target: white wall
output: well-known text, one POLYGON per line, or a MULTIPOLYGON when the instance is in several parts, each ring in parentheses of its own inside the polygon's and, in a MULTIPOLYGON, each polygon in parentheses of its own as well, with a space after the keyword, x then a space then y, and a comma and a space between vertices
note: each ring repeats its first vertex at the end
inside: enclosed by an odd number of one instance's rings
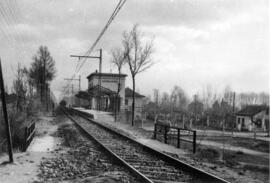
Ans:
MULTIPOLYGON (((250 131, 251 131, 256 127, 255 124, 252 123, 251 118, 252 117, 244 116, 236 116, 236 125, 238 130, 241 131, 242 129, 241 124, 242 126, 242 119, 244 119, 244 128, 249 130, 250 131), (240 126, 238 123, 238 119, 240 119, 240 126)), ((266 115, 266 111, 263 111, 259 113, 255 115, 254 114, 253 120, 256 121, 257 119, 261 119, 262 123, 262 126, 257 127, 259 128, 263 128, 262 129, 266 130, 266 126, 265 123, 266 119, 269 119, 269 117, 270 116, 266 115)))
MULTIPOLYGON (((135 116, 137 115, 141 117, 142 113, 143 102, 143 98, 135 98, 135 116)), ((128 105, 125 104, 125 110, 130 111, 131 111, 132 107, 132 97, 129 97, 124 100, 128 100, 128 105)))
MULTIPOLYGON (((101 76, 101 86, 109 89, 115 92, 117 92, 118 88, 118 85, 119 79, 118 75, 114 75, 116 76, 101 76)), ((121 105, 120 110, 123 110, 124 108, 125 89, 125 77, 121 77, 120 80, 120 90, 119 94, 121 99, 121 105)), ((88 81, 88 87, 92 87, 98 85, 99 83, 99 76, 93 75, 95 76, 92 76, 91 80, 88 81)), ((93 106, 95 106, 94 104, 93 106)))

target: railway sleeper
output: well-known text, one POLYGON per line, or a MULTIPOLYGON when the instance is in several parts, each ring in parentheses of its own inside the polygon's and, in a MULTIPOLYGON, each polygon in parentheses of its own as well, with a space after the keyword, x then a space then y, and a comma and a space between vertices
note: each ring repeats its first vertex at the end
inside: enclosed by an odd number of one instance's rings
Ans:
POLYGON ((191 178, 190 176, 185 174, 181 174, 177 173, 178 174, 172 173, 163 172, 161 173, 162 172, 150 171, 139 171, 142 173, 147 177, 152 180, 152 179, 156 179, 166 181, 184 181, 188 182, 192 179, 191 178))
POLYGON ((179 170, 167 168, 159 167, 146 166, 136 165, 132 165, 134 168, 139 169, 145 171, 155 171, 162 172, 175 173, 179 173, 179 170))

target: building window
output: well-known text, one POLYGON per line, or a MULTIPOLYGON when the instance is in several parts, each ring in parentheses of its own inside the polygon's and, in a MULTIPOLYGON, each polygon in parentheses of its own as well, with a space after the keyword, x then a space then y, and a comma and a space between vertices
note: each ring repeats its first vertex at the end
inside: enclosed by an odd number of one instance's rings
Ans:
POLYGON ((128 99, 125 99, 125 105, 128 105, 128 99))
POLYGON ((246 119, 242 118, 242 122, 244 125, 245 120, 246 119))
POLYGON ((238 124, 240 124, 240 118, 238 118, 238 124))

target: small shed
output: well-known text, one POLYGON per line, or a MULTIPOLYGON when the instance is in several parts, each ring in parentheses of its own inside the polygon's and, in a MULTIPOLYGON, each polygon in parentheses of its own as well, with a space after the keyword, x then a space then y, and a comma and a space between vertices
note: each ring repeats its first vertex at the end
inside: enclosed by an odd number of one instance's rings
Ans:
POLYGON ((239 131, 246 130, 251 131, 255 128, 263 129, 264 130, 269 129, 269 106, 261 105, 251 105, 247 106, 236 113, 236 124, 237 128, 239 131))

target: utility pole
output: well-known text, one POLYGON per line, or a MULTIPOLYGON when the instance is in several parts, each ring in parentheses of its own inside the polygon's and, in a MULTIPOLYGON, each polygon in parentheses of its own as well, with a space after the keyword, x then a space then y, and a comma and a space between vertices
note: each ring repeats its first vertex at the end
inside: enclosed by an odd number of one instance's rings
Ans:
POLYGON ((79 79, 65 78, 64 79, 64 80, 71 81, 78 81, 79 83, 78 85, 79 89, 80 92, 81 88, 81 77, 79 74, 79 79))
POLYGON ((98 101, 99 99, 98 106, 98 110, 102 109, 101 108, 101 78, 102 64, 102 49, 100 49, 99 65, 99 89, 98 87, 99 91, 99 96, 98 99, 99 97, 98 101))
POLYGON ((195 93, 194 100, 194 106, 195 104, 194 108, 195 116, 195 120, 197 120, 197 95, 195 93))
POLYGON ((3 109, 4 117, 6 124, 6 132, 8 145, 9 159, 10 163, 14 162, 13 161, 13 158, 12 143, 11 135, 10 126, 8 118, 8 116, 6 104, 5 92, 3 76, 1 62, 1 58, 0 60, 0 83, 1 93, 2 105, 3 109))
POLYGON ((74 94, 74 86, 73 83, 71 89, 72 89, 71 93, 72 91, 71 98, 71 106, 73 106, 73 104, 74 98, 73 100, 74 94))
MULTIPOLYGON (((79 79, 65 78, 64 80, 70 81, 74 81, 74 80, 79 82, 79 86, 78 84, 79 88, 79 92, 81 89, 81 77, 79 74, 79 79)), ((72 85, 72 98, 74 93, 73 90, 73 83, 72 85)), ((79 108, 80 106, 80 98, 79 100, 79 108)), ((72 103, 73 105, 73 102, 72 103)))
POLYGON ((99 82, 98 80, 99 85, 99 89, 98 104, 98 110, 100 110, 101 104, 101 81, 102 65, 102 49, 99 49, 100 55, 98 56, 86 56, 74 55, 70 55, 70 57, 76 57, 80 60, 82 58, 89 59, 87 58, 92 58, 99 59, 99 82))
POLYGON ((235 122, 236 122, 235 119, 235 92, 233 92, 233 112, 232 110, 233 114, 233 118, 232 131, 232 135, 233 137, 233 133, 235 122))
POLYGON ((79 91, 81 91, 81 75, 79 75, 79 91))
POLYGON ((44 89, 46 88, 46 74, 45 76, 46 68, 46 61, 44 58, 44 65, 43 69, 44 67, 43 74, 43 98, 44 102, 43 100, 44 103, 46 99, 44 101, 45 95, 46 97, 44 89))

